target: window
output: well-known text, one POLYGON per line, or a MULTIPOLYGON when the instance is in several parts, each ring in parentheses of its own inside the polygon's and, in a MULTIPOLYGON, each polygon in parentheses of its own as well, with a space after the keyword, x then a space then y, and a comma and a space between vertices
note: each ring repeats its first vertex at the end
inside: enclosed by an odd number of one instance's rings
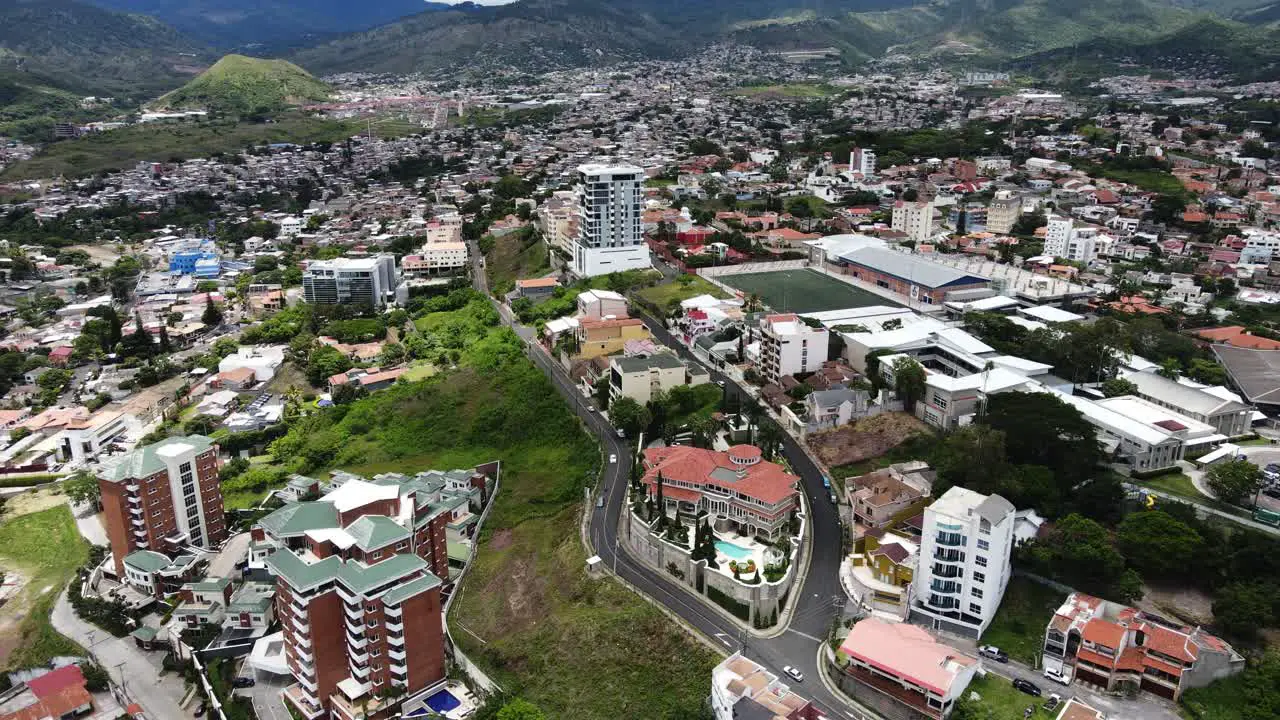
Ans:
POLYGON ((977 566, 982 567, 987 567, 987 559, 983 556, 975 556, 975 562, 977 566))
POLYGON ((935 392, 932 397, 932 401, 935 406, 941 409, 946 409, 948 404, 948 400, 942 397, 942 396, 935 392))
POLYGON ((985 574, 980 572, 976 572, 972 575, 974 580, 979 583, 985 582, 985 574))
POLYGON ((979 539, 977 542, 977 546, 979 550, 989 550, 989 542, 985 540, 979 539))
POLYGON ((969 607, 970 612, 976 614, 981 614, 983 609, 979 604, 971 603, 969 607))
POLYGON ((971 589, 971 595, 977 598, 981 599, 983 596, 983 591, 977 587, 971 589))

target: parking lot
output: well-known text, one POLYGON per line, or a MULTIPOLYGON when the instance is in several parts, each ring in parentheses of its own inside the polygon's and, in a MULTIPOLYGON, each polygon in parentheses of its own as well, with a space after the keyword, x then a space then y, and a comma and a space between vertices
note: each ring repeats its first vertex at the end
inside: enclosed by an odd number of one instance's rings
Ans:
MULTIPOLYGON (((1241 448, 1241 454, 1245 455, 1249 461, 1264 469, 1271 464, 1280 465, 1280 448, 1268 446, 1246 446, 1241 448)), ((1265 480, 1264 490, 1257 497, 1258 507, 1280 513, 1280 498, 1265 493, 1269 490, 1276 495, 1280 495, 1280 473, 1272 473, 1273 479, 1265 480)))

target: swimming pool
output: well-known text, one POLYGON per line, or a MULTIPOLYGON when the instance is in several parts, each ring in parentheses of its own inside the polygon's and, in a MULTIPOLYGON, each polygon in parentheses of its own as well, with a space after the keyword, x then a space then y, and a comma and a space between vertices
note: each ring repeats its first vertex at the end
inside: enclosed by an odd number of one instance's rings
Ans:
POLYGON ((727 541, 719 540, 714 543, 718 552, 736 560, 744 560, 752 557, 752 551, 727 541))
POLYGON ((461 703, 449 690, 444 689, 427 698, 426 703, 435 713, 442 714, 459 707, 461 703))

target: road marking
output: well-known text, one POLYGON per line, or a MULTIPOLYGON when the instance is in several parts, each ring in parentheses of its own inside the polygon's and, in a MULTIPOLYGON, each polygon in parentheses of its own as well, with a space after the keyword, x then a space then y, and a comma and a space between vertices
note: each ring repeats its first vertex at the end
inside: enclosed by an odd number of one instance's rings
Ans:
POLYGON ((820 638, 816 637, 791 628, 787 631, 819 643, 825 642, 820 638))
POLYGON ((721 641, 726 647, 732 647, 732 643, 727 639, 729 637, 724 633, 715 633, 715 637, 721 641))

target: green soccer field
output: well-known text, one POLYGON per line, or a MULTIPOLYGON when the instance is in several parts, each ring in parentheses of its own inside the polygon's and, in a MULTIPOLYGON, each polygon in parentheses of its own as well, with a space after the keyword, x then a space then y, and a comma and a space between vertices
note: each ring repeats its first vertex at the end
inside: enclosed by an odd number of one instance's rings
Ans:
POLYGON ((876 305, 901 306, 899 304, 809 269, 779 271, 721 276, 718 280, 749 295, 757 294, 764 304, 777 311, 805 313, 876 305))

